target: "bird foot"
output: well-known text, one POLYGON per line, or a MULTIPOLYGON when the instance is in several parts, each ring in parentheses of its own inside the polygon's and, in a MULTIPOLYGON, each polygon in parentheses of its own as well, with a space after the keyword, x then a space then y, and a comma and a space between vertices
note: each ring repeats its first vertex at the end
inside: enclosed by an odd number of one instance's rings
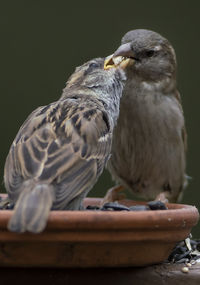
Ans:
POLYGON ((121 185, 113 187, 112 188, 108 190, 101 203, 101 207, 102 206, 106 203, 109 203, 125 199, 126 197, 125 193, 121 193, 121 192, 126 189, 121 185))
POLYGON ((166 192, 163 192, 159 193, 155 199, 155 201, 160 201, 164 203, 168 203, 169 201, 167 197, 169 193, 165 191, 166 192))

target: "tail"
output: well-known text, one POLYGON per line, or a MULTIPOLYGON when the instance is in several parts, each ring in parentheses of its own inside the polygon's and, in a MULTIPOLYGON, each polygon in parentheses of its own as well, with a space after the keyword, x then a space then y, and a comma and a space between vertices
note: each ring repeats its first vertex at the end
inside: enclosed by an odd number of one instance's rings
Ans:
POLYGON ((53 203, 54 197, 54 190, 52 185, 43 184, 39 184, 32 186, 28 183, 27 183, 23 190, 22 190, 18 199, 15 205, 14 212, 8 224, 8 230, 15 232, 23 232, 27 231, 31 232, 36 233, 43 231, 46 225, 49 213, 53 203))

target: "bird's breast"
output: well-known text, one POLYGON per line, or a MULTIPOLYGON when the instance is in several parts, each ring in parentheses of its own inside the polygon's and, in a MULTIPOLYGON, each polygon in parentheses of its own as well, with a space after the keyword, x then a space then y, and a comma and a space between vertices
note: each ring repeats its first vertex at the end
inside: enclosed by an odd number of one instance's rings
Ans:
MULTIPOLYGON (((184 126, 184 118, 178 102, 173 94, 166 95, 150 90, 144 94, 139 89, 131 90, 126 90, 121 100, 120 109, 120 115, 113 135, 112 154, 110 162, 110 168, 115 177, 119 177, 127 182, 126 184, 131 188, 131 183, 133 185, 139 181, 143 181, 143 185, 148 187, 148 184, 156 184, 156 180, 161 184, 170 179, 173 171, 183 171, 184 165, 184 148, 182 138, 182 130, 184 126), (159 181, 161 176, 164 181, 159 181)), ((177 174, 178 179, 181 177, 177 174)))

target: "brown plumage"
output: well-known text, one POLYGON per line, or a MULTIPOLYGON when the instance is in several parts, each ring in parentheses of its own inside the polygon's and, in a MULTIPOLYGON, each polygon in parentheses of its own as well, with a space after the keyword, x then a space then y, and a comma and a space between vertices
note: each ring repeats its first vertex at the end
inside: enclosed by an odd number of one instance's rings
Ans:
MULTIPOLYGON (((134 30, 127 33, 122 39, 122 45, 114 52, 114 57, 119 56, 130 57, 134 59, 134 64, 127 69, 127 80, 120 105, 120 114, 117 125, 114 131, 113 138, 112 155, 108 167, 114 179, 126 188, 130 189, 136 196, 141 197, 147 200, 160 199, 164 201, 176 202, 181 196, 186 183, 185 167, 186 135, 184 120, 180 97, 176 84, 176 58, 175 53, 170 43, 160 35, 152 31, 146 30, 134 30)), ((107 197, 112 195, 116 198, 115 191, 111 190, 107 197)))
POLYGON ((119 113, 119 103, 122 92, 123 81, 125 80, 124 72, 118 68, 114 68, 107 70, 103 69, 104 59, 94 59, 77 68, 73 75, 69 79, 61 97, 58 101, 37 109, 30 115, 20 129, 11 147, 6 161, 4 177, 5 184, 10 200, 15 203, 14 213, 7 227, 12 231, 21 232, 27 231, 34 232, 41 232, 45 227, 50 209, 58 210, 76 210, 81 208, 81 202, 95 183, 102 171, 110 155, 112 134, 113 128, 119 113))

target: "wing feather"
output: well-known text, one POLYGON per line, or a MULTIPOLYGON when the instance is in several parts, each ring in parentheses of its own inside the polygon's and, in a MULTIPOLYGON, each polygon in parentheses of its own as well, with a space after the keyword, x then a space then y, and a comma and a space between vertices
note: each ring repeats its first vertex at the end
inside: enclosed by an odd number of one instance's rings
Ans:
MULTIPOLYGON (((182 136, 184 147, 185 153, 187 150, 187 132, 185 126, 184 126, 182 130, 182 136)), ((183 114, 182 104, 181 103, 181 98, 180 94, 178 90, 176 90, 175 95, 175 97, 178 103, 180 109, 183 114)))
POLYGON ((76 99, 78 100, 68 99, 56 102, 44 107, 40 107, 30 115, 20 129, 11 148, 6 161, 5 170, 5 184, 11 197, 14 201, 19 194, 20 184, 29 179, 33 179, 54 185, 56 193, 56 200, 54 204, 54 208, 59 209, 67 207, 67 203, 80 195, 89 191, 102 171, 110 153, 112 136, 109 123, 109 119, 97 102, 80 98, 76 99))

